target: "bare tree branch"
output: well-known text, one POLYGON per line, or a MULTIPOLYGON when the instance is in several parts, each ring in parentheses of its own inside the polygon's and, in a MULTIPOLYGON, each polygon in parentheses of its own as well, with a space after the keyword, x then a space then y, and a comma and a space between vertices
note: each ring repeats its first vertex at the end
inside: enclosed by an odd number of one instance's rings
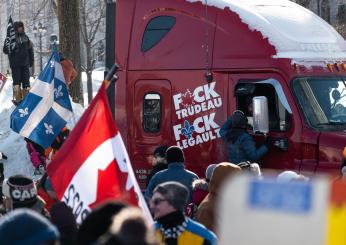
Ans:
POLYGON ((49 0, 43 0, 42 3, 42 4, 37 11, 34 17, 33 18, 33 22, 36 21, 37 18, 40 14, 43 9, 44 11, 44 9, 46 6, 49 0))
POLYGON ((57 16, 58 10, 58 8, 56 0, 50 0, 50 4, 56 16, 57 16))
POLYGON ((92 60, 92 54, 91 50, 95 41, 97 33, 99 33, 100 25, 102 21, 105 17, 106 3, 104 0, 90 1, 92 0, 80 0, 81 31, 83 40, 85 45, 86 63, 87 82, 88 98, 89 104, 92 99, 92 71, 95 60, 92 60))

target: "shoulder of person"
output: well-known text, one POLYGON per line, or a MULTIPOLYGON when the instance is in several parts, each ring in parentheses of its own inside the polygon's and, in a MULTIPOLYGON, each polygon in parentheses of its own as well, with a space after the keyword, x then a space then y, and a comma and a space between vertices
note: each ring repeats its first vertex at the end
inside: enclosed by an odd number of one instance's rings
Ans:
POLYGON ((245 141, 252 141, 253 139, 251 135, 247 132, 243 132, 239 137, 239 138, 242 142, 245 141))
POLYGON ((194 233, 208 240, 213 243, 217 240, 216 236, 213 232, 209 230, 202 224, 192 220, 193 219, 188 219, 187 228, 190 232, 194 233))
POLYGON ((154 181, 161 178, 164 174, 165 176, 165 171, 166 173, 167 169, 165 170, 159 171, 155 173, 152 177, 152 181, 153 179, 154 181))
POLYGON ((199 179, 198 175, 195 173, 191 171, 190 172, 194 179, 199 179))

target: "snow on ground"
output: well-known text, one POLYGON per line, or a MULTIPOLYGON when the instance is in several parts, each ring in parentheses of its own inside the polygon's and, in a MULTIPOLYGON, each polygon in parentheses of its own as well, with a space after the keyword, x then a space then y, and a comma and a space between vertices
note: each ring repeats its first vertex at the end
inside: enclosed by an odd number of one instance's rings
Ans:
MULTIPOLYGON (((100 87, 103 80, 104 75, 104 71, 95 71, 92 73, 92 77, 93 83, 92 82, 93 92, 93 97, 95 97, 99 87, 100 87)), ((87 87, 87 81, 86 83, 87 77, 85 72, 83 72, 82 75, 83 86, 84 96, 84 102, 85 108, 88 104, 88 100, 87 87)))
MULTIPOLYGON (((23 174, 29 176, 33 176, 34 169, 30 161, 27 151, 25 141, 21 136, 10 129, 10 116, 15 107, 11 101, 12 99, 12 81, 10 78, 6 83, 0 95, 0 151, 8 156, 8 160, 1 160, 4 164, 4 173, 6 178, 15 174, 23 174)), ((68 123, 67 125, 71 130, 85 110, 80 104, 72 103, 74 115, 68 123)), ((93 73, 93 90, 95 96, 103 79, 103 72, 99 71, 93 73)), ((87 105, 86 75, 82 74, 84 97, 85 105, 87 105)), ((35 80, 31 80, 31 84, 33 84, 35 80)))

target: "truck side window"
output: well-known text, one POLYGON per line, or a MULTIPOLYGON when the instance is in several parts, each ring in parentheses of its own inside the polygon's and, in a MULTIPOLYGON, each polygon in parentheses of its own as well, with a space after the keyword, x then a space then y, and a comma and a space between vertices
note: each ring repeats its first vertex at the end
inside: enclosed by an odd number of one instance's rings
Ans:
POLYGON ((143 107, 143 128, 146 133, 156 133, 160 131, 162 123, 161 96, 157 93, 148 93, 144 96, 143 107))
POLYGON ((141 51, 144 52, 148 51, 161 41, 168 33, 176 23, 176 18, 171 16, 159 16, 150 20, 145 29, 143 36, 141 48, 141 51))
POLYGON ((248 84, 251 86, 255 86, 253 93, 249 94, 241 94, 237 95, 237 109, 241 110, 247 115, 250 126, 253 126, 252 117, 252 98, 256 96, 263 96, 267 97, 268 102, 269 118, 269 129, 272 131, 287 131, 290 126, 290 114, 285 108, 280 101, 273 85, 264 83, 241 83, 237 85, 236 90, 245 85, 248 84))

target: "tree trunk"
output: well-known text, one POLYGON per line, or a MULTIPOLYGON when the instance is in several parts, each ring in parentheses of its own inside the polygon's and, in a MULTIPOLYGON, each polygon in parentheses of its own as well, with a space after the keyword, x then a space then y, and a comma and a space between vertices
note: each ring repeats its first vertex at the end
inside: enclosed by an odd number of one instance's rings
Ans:
POLYGON ((81 82, 81 69, 80 48, 79 9, 79 0, 58 0, 58 8, 59 30, 59 49, 65 58, 69 58, 73 62, 75 67, 78 72, 77 76, 70 86, 70 89, 72 100, 77 103, 84 104, 83 100, 83 96, 81 82))
POLYGON ((88 104, 90 104, 90 103, 93 98, 92 78, 92 68, 93 70, 92 64, 91 49, 91 44, 86 44, 86 59, 87 63, 86 67, 87 79, 87 84, 88 100, 88 104))

